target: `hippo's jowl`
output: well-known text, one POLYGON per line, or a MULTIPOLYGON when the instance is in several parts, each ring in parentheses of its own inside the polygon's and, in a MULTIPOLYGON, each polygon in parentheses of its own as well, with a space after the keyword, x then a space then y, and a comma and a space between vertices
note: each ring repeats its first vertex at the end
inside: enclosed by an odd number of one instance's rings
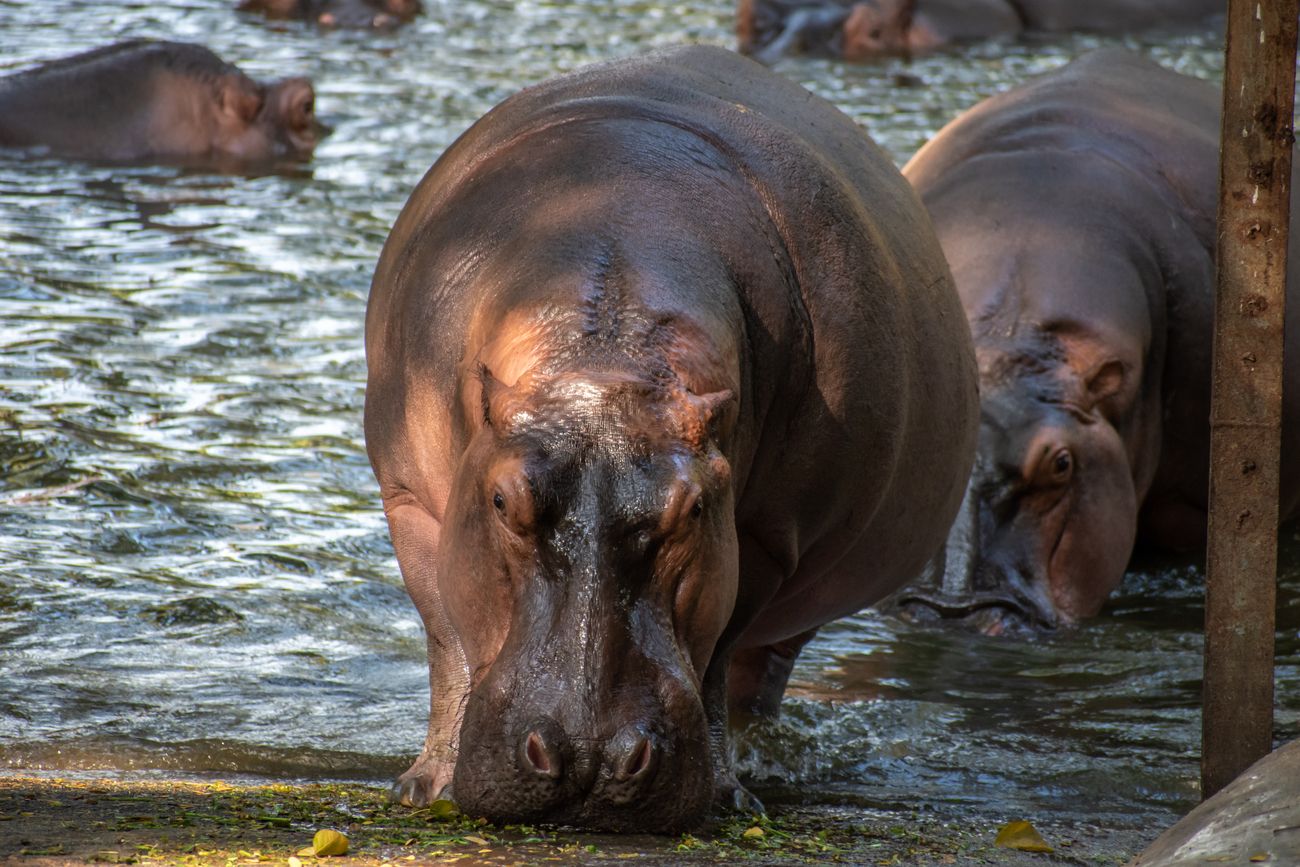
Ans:
POLYGON ((939 546, 959 503, 973 453, 977 408, 970 336, 927 215, 889 159, 831 105, 730 51, 693 47, 590 68, 521 92, 482 118, 445 153, 420 183, 393 228, 375 273, 367 315, 366 439, 405 582, 428 630, 432 709, 425 751, 397 785, 402 799, 423 804, 447 790, 470 813, 614 828, 672 829, 700 820, 713 801, 741 795, 726 759, 727 712, 774 712, 797 652, 821 624, 878 600, 915 572, 939 546))
POLYGON ((309 157, 323 131, 314 114, 314 90, 306 78, 291 78, 263 86, 201 45, 134 40, 59 59, 0 79, 0 146, 44 149, 61 156, 116 162, 185 162, 236 168, 255 164, 309 157))
MULTIPOLYGON (((1094 615, 1120 581, 1138 536, 1157 546, 1191 548, 1203 545, 1208 485, 1210 365, 1220 98, 1216 88, 1125 52, 1112 50, 1093 54, 979 105, 945 127, 904 168, 931 213, 969 319, 980 367, 982 421, 976 469, 942 562, 927 581, 899 597, 914 614, 972 615, 979 628, 995 633, 1013 622, 1048 627, 1094 615)), ((1300 429, 1300 334, 1289 315, 1284 437, 1300 429)), ((1296 514, 1300 464, 1283 451, 1281 515, 1296 514)), ((1300 256, 1292 252, 1290 287, 1300 286, 1300 256)))

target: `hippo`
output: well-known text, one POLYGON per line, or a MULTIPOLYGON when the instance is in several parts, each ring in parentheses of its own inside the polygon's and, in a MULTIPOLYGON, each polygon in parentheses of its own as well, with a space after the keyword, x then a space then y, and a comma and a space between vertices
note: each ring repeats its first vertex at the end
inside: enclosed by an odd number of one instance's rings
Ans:
POLYGON ((1145 850, 1129 862, 1127 867, 1178 867, 1216 863, 1247 864, 1257 862, 1272 864, 1300 864, 1300 741, 1291 741, 1259 760, 1216 794, 1206 800, 1161 835, 1145 850))
POLYGON ((942 546, 973 459, 978 414, 973 351, 946 264, 921 204, 883 151, 832 105, 734 52, 696 45, 593 66, 521 91, 482 117, 443 154, 415 189, 392 229, 376 267, 366 315, 365 438, 402 576, 427 630, 432 708, 424 751, 396 784, 394 796, 411 805, 452 797, 465 812, 502 821, 545 821, 616 830, 672 831, 699 823, 715 805, 752 805, 728 761, 728 724, 776 714, 794 659, 823 623, 870 605, 902 584, 942 546))
MULTIPOLYGON (((930 211, 972 329, 980 371, 981 421, 976 463, 963 505, 940 558, 888 606, 916 619, 950 618, 989 633, 1057 628, 1096 615, 1121 580, 1135 547, 1203 552, 1207 517, 1211 343, 1214 293, 1220 96, 1217 88, 1116 48, 1091 54, 979 104, 944 127, 902 169, 930 211)), ((1291 316, 1286 326, 1287 356, 1284 438, 1300 428, 1300 335, 1291 316)), ((1300 488, 1300 464, 1283 458, 1280 515, 1295 516, 1300 488)), ((1300 285, 1292 245, 1290 286, 1300 285)))
POLYGON ((59 156, 116 163, 179 163, 237 167, 308 159, 323 131, 314 114, 314 88, 306 78, 288 78, 268 85, 257 82, 203 46, 180 42, 132 40, 88 51, 0 78, 0 147, 39 149, 59 156))
POLYGON ((887 55, 909 55, 953 44, 1030 33, 1088 32, 1121 33, 1139 29, 1197 25, 1224 14, 1223 0, 952 0, 739 0, 736 23, 739 50, 767 64, 786 54, 803 53, 859 61, 887 55))
POLYGON ((241 0, 237 7, 238 11, 258 13, 274 20, 307 20, 325 27, 340 27, 358 29, 390 29, 412 21, 422 10, 421 0, 241 0))

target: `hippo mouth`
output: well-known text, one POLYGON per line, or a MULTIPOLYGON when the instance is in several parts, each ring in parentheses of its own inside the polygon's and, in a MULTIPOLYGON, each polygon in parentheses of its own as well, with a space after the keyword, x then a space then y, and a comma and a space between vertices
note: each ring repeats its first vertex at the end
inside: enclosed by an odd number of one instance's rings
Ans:
POLYGON ((937 623, 956 624, 984 635, 1034 635, 1054 630, 1058 624, 1054 610, 1043 611, 1042 607, 1012 591, 994 591, 954 597, 937 590, 912 587, 895 596, 890 607, 902 619, 912 623, 925 624, 937 623))

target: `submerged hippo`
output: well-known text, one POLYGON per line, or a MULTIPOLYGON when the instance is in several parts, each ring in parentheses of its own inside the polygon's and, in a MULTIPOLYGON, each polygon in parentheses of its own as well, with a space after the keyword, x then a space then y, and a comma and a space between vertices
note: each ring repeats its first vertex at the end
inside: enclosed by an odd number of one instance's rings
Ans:
POLYGON ((0 146, 36 148, 66 157, 114 162, 185 162, 220 166, 307 159, 323 131, 314 114, 314 90, 306 78, 289 78, 267 85, 256 82, 203 46, 177 42, 133 40, 85 52, 0 78, 0 146))
POLYGON ((978 411, 969 334, 926 213, 886 155, 830 104, 729 50, 689 47, 592 67, 523 91, 489 113, 453 144, 418 185, 391 232, 376 269, 367 314, 366 439, 403 577, 427 628, 432 704, 425 749, 394 793, 413 805, 450 794, 471 814, 619 829, 670 830, 701 821, 714 801, 744 802, 726 751, 728 713, 775 713, 795 656, 823 623, 869 605, 900 585, 942 544, 972 460, 978 411))
MULTIPOLYGON (((1094 615, 1119 583, 1138 537, 1156 546, 1193 549, 1204 545, 1208 482, 1210 363, 1214 290, 1220 95, 1215 87, 1120 50, 1095 53, 978 105, 942 129, 903 169, 931 213, 969 319, 980 367, 981 431, 975 471, 945 553, 927 578, 896 599, 913 616, 966 617, 989 633, 1017 624, 1050 628, 1094 615)), ((1286 432, 1300 431, 1300 343, 1294 315, 1287 324, 1286 432)), ((1296 514, 1300 463, 1283 460, 1281 515, 1296 514)), ((1292 286, 1297 286, 1299 254, 1291 252, 1292 286)))
POLYGON ((1292 741, 1256 762, 1233 781, 1157 838, 1148 849, 1129 862, 1128 867, 1187 867, 1217 863, 1242 864, 1260 863, 1282 865, 1300 864, 1300 741, 1292 741))
POLYGON ((389 29, 411 21, 423 10, 420 0, 240 0, 238 11, 259 13, 276 20, 306 20, 328 27, 389 29))
POLYGON ((787 53, 827 55, 855 61, 891 54, 908 54, 938 48, 948 44, 1020 34, 1080 31, 1122 33, 1139 29, 1197 24, 1224 13, 1223 0, 984 0, 739 0, 737 16, 738 50, 768 63, 787 53))

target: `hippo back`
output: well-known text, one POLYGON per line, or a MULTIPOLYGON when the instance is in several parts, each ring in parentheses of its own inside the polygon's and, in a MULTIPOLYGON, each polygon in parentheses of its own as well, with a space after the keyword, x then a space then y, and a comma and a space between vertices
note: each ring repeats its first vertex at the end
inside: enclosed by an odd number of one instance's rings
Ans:
MULTIPOLYGON (((424 416, 429 434, 454 444, 419 473, 436 481, 427 497, 438 515, 445 502, 456 456, 468 441, 456 383, 485 338, 472 332, 476 313, 485 302, 481 275, 494 251, 523 231, 531 205, 476 195, 504 159, 520 165, 513 189, 574 188, 588 183, 580 153, 559 165, 546 161, 547 178, 532 176, 518 153, 550 147, 556 130, 586 123, 602 129, 627 120, 679 135, 683 149, 701 148, 701 166, 718 153, 729 167, 717 201, 730 208, 722 187, 738 177, 753 211, 710 213, 705 169, 690 240, 747 250, 728 261, 730 287, 687 287, 702 310, 738 304, 742 311, 738 433, 730 454, 735 475, 737 531, 742 541, 761 539, 762 556, 781 575, 782 610, 753 625, 750 644, 782 639, 872 603, 913 573, 933 551, 958 503, 973 447, 974 369, 965 324, 926 213, 887 156, 833 106, 747 59, 717 48, 690 47, 597 66, 525 90, 489 113, 453 144, 419 184, 388 239, 375 275, 367 316, 367 351, 372 374, 367 396, 367 441, 377 468, 384 454, 412 451, 403 408, 413 367, 432 382, 424 416), (416 346, 420 357, 401 355, 416 346)), ((606 193, 566 197, 575 211, 606 193)), ((696 171, 687 152, 681 174, 696 171)))

